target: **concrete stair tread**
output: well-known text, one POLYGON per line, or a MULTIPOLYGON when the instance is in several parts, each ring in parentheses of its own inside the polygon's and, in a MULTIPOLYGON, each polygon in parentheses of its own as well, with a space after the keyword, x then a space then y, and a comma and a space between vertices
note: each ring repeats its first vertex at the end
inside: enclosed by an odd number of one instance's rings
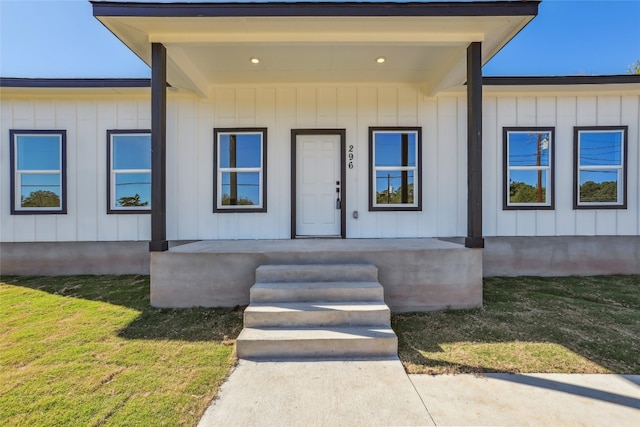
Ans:
POLYGON ((343 302, 358 301, 365 302, 382 303, 384 299, 384 289, 380 283, 371 281, 353 282, 283 282, 257 283, 250 289, 250 304, 259 303, 286 302, 318 302, 322 301, 343 302))
POLYGON ((382 302, 377 303, 365 302, 332 302, 318 301, 316 302, 281 302, 253 303, 245 309, 245 312, 280 312, 284 311, 299 312, 330 311, 352 311, 352 312, 389 310, 387 305, 382 302))
POLYGON ((376 281, 332 281, 306 282, 308 281, 300 282, 287 282, 283 281, 281 282, 258 282, 253 285, 253 288, 260 289, 279 289, 302 288, 382 288, 382 285, 376 281))
POLYGON ((308 327, 300 328, 244 328, 238 337, 238 341, 253 340, 288 341, 293 340, 300 341, 323 340, 337 340, 382 339, 387 338, 392 339, 396 339, 396 335, 392 329, 384 326, 379 327, 375 326, 357 326, 355 327, 332 327, 312 328, 308 327))
POLYGON ((267 282, 332 282, 338 280, 347 282, 364 280, 373 281, 377 280, 378 276, 378 270, 376 266, 369 264, 302 264, 300 265, 261 265, 256 270, 256 283, 267 282))
POLYGON ((338 263, 333 264, 275 264, 261 265, 257 267, 257 271, 274 270, 288 270, 293 269, 298 270, 311 269, 315 270, 320 269, 335 269, 333 268, 350 269, 355 268, 378 269, 373 264, 361 263, 347 264, 338 263))

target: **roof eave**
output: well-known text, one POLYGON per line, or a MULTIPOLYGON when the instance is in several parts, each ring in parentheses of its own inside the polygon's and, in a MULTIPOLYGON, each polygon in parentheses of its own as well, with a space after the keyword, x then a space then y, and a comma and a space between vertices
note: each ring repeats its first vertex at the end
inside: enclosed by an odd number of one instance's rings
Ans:
POLYGON ((150 3, 128 2, 109 2, 91 1, 94 16, 143 17, 311 17, 395 17, 416 16, 423 17, 434 16, 510 16, 537 15, 540 0, 512 1, 450 2, 284 2, 214 3, 150 3))

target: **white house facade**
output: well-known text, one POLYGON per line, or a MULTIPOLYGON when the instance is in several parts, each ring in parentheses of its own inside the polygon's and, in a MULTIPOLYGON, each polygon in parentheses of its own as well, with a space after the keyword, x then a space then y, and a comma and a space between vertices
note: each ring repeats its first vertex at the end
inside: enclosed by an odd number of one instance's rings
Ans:
POLYGON ((481 67, 537 14, 537 1, 452 3, 269 3, 153 4, 94 2, 94 15, 152 67, 152 79, 1 79, 0 177, 2 274, 151 273, 153 303, 160 306, 227 305, 246 304, 256 266, 265 263, 344 261, 377 264, 392 309, 405 311, 481 305, 482 275, 640 274, 640 79, 637 75, 521 78, 482 78, 481 67))

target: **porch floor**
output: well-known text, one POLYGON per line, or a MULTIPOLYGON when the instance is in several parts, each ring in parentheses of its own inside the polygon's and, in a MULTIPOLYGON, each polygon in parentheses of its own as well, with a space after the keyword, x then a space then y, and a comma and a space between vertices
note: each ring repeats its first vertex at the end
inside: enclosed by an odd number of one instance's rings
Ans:
POLYGON ((151 304, 160 307, 225 307, 249 304, 249 290, 255 282, 255 269, 261 265, 298 264, 349 264, 370 263, 378 268, 380 282, 384 288, 385 301, 393 311, 427 311, 448 308, 468 308, 482 306, 482 250, 466 248, 462 245, 431 238, 409 238, 405 239, 316 239, 274 240, 206 240, 173 247, 167 252, 151 252, 151 304))
POLYGON ((461 245, 433 238, 367 239, 312 238, 311 238, 299 238, 293 239, 249 240, 205 240, 172 247, 168 252, 185 253, 258 253, 281 252, 333 252, 337 251, 344 252, 368 252, 426 250, 461 249, 461 245))

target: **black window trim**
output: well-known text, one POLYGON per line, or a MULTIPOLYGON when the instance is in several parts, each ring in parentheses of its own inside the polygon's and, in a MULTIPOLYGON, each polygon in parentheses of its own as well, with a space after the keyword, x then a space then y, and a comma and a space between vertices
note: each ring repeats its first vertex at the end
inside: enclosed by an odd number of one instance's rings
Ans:
POLYGON ((503 198, 503 210, 555 210, 555 164, 556 142, 555 127, 523 126, 516 126, 514 127, 503 127, 503 182, 502 186, 503 198), (509 175, 508 144, 508 136, 510 132, 525 132, 523 131, 542 132, 547 132, 551 134, 550 173, 548 187, 551 190, 549 204, 533 204, 509 205, 509 192, 508 179, 509 175))
POLYGON ((574 158, 573 159, 573 210, 606 209, 627 209, 627 197, 628 161, 628 125, 620 125, 608 126, 604 125, 602 126, 574 126, 573 145, 574 158), (581 131, 622 131, 623 136, 622 141, 622 147, 623 151, 622 156, 622 203, 616 204, 596 204, 582 205, 578 203, 579 191, 579 154, 578 150, 579 144, 579 135, 581 131))
POLYGON ((109 129, 107 132, 107 160, 106 158, 107 166, 107 191, 106 195, 107 205, 107 214, 150 214, 154 200, 151 200, 151 207, 144 209, 120 208, 113 209, 111 203, 111 198, 112 158, 111 159, 112 152, 112 135, 133 134, 147 134, 151 137, 151 129, 109 129))
POLYGON ((67 179, 66 174, 67 170, 66 155, 66 130, 14 129, 10 129, 10 179, 11 215, 40 215, 63 214, 67 214, 67 179), (16 206, 16 173, 15 154, 16 136, 21 135, 46 135, 51 134, 59 135, 61 139, 61 163, 60 167, 61 181, 61 205, 60 209, 40 209, 36 210, 26 209, 18 209, 16 206))
POLYGON ((408 211, 422 211, 422 127, 418 126, 374 126, 369 128, 368 178, 369 182, 368 194, 369 206, 369 211, 373 212, 408 211), (417 137, 416 158, 417 165, 416 178, 418 191, 415 191, 414 185, 414 198, 418 198, 415 206, 403 206, 393 205, 388 207, 384 206, 374 206, 374 197, 375 187, 373 175, 374 171, 374 151, 373 147, 374 141, 374 134, 377 132, 392 132, 397 131, 415 132, 417 137))
POLYGON ((213 155, 213 213, 260 213, 267 212, 267 136, 268 132, 266 127, 237 127, 235 128, 214 128, 213 155), (262 161, 261 167, 262 171, 262 206, 257 208, 241 208, 237 207, 227 208, 221 208, 217 206, 218 188, 218 135, 222 133, 262 133, 261 155, 262 161))

